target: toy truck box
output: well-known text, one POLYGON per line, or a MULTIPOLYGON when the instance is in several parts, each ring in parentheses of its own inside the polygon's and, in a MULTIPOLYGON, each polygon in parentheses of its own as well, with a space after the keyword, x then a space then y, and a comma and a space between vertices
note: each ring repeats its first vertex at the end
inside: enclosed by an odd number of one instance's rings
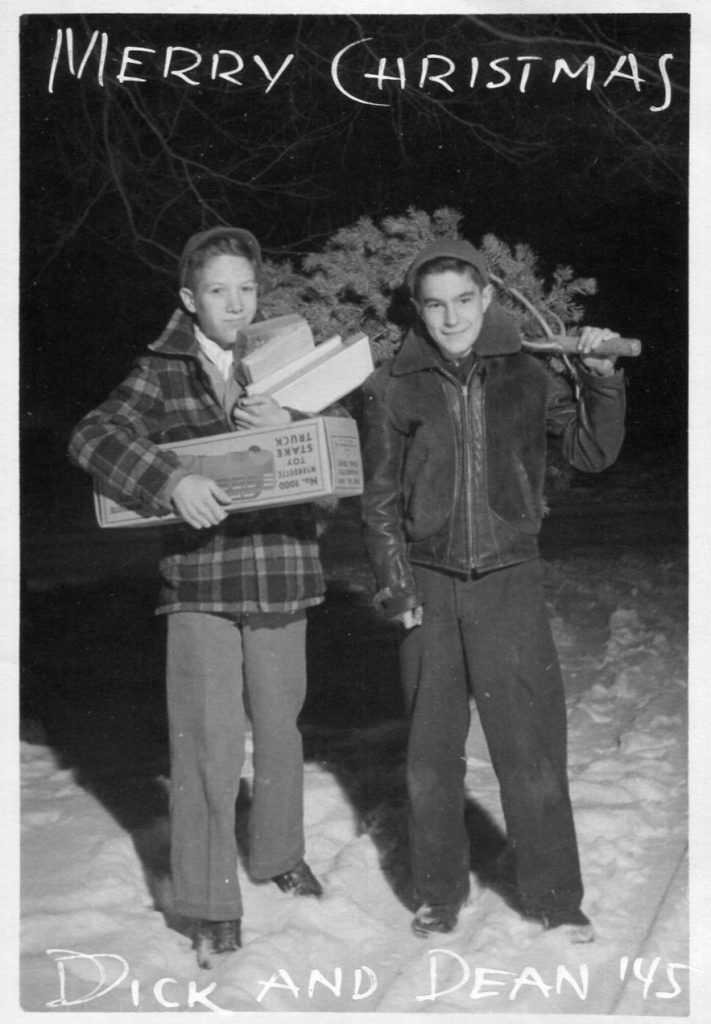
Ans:
MULTIPOLYGON (((294 421, 284 427, 238 431, 160 446, 175 453, 192 472, 214 478, 230 497, 231 503, 225 508, 229 512, 308 502, 327 496, 343 497, 361 494, 363 487, 363 475, 357 427, 353 420, 339 417, 321 417, 294 421)), ((136 502, 120 502, 106 492, 100 482, 95 481, 94 496, 96 514, 99 525, 104 528, 152 526, 181 522, 177 514, 168 512, 164 515, 146 514, 136 502)))

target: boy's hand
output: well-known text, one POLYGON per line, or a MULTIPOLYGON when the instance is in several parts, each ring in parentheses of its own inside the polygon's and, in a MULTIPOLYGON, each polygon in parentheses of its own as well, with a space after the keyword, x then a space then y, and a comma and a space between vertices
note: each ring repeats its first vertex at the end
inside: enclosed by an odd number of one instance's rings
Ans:
POLYGON ((284 426, 291 422, 291 417, 288 411, 280 406, 274 399, 268 396, 255 395, 243 397, 235 406, 232 413, 233 419, 238 429, 265 428, 284 426))
POLYGON ((228 514, 221 505, 230 503, 230 498, 214 480, 194 473, 181 479, 173 490, 172 501, 183 520, 196 529, 200 529, 217 525, 225 519, 228 514))
POLYGON ((407 631, 422 624, 423 614, 423 606, 420 605, 415 608, 399 613, 393 617, 392 622, 400 622, 407 631))
POLYGON ((606 329, 591 327, 584 327, 581 333, 578 344, 578 355, 587 369, 600 376, 611 376, 615 371, 616 356, 594 356, 595 350, 602 341, 621 336, 617 333, 606 329))

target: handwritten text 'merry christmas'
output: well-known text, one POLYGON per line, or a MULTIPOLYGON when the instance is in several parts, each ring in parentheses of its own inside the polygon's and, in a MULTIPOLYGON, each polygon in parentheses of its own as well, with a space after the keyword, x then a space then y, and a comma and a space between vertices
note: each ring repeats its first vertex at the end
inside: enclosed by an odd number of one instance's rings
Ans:
MULTIPOLYGON (((475 55, 455 60, 445 54, 431 53, 423 57, 407 59, 396 55, 373 57, 373 70, 357 74, 366 81, 353 83, 356 73, 348 68, 349 58, 366 43, 373 43, 371 36, 348 44, 331 58, 330 67, 332 84, 350 101, 369 106, 387 106, 387 89, 440 89, 449 94, 470 94, 477 89, 515 88, 523 94, 535 76, 552 85, 559 81, 581 78, 589 92, 596 83, 607 89, 613 82, 624 81, 639 94, 644 88, 658 94, 648 110, 656 113, 666 110, 672 102, 672 85, 667 68, 674 55, 666 52, 657 58, 659 80, 650 83, 641 75, 636 55, 630 52, 619 56, 615 63, 591 55, 574 66, 564 57, 548 60, 536 55, 500 56, 484 63, 475 55)), ((260 55, 224 48, 206 53, 184 46, 149 47, 139 46, 110 47, 108 33, 94 31, 85 46, 75 45, 73 29, 58 29, 48 75, 48 92, 53 93, 61 70, 80 80, 90 66, 100 87, 110 74, 121 84, 137 85, 158 78, 176 80, 194 89, 207 81, 221 81, 238 88, 256 77, 263 82, 266 94, 276 87, 298 63, 297 55, 292 53, 268 62, 260 55)))

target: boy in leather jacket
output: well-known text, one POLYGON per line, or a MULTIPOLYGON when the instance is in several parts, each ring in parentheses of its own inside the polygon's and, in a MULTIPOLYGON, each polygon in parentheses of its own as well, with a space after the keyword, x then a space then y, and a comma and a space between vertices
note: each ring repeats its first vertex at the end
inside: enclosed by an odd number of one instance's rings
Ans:
POLYGON ((464 821, 465 746, 470 720, 470 694, 475 701, 499 783, 508 844, 498 863, 498 879, 525 916, 562 931, 574 942, 591 942, 595 931, 581 908, 583 888, 567 778, 566 708, 561 674, 545 605, 537 543, 542 514, 547 432, 559 436, 566 459, 579 470, 601 471, 617 458, 624 431, 624 382, 612 359, 595 355, 602 341, 617 336, 606 329, 584 328, 579 340, 579 398, 572 397, 565 381, 553 381, 537 359, 523 351, 515 324, 497 302, 482 255, 466 241, 444 239, 423 248, 406 273, 406 283, 419 318, 395 356, 366 381, 364 455, 366 486, 362 501, 366 544, 380 590, 375 600, 387 617, 405 626, 400 656, 402 681, 409 718, 407 773, 410 853, 417 910, 412 929, 420 936, 452 930, 469 895, 469 843, 464 821))

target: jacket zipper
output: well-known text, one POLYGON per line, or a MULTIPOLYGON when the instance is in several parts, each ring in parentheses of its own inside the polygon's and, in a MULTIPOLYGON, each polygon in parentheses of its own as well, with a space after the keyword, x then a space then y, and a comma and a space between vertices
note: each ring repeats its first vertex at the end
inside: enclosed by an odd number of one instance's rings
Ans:
POLYGON ((468 384, 459 385, 461 397, 462 415, 462 454, 464 470, 465 527, 466 549, 466 564, 471 568, 474 564, 472 520, 472 505, 471 482, 472 473, 470 443, 470 436, 471 426, 469 416, 469 393, 468 384))
POLYGON ((473 473, 472 468, 473 454, 473 445, 471 439, 472 430, 470 415, 472 400, 476 401, 478 408, 479 432, 482 445, 482 459, 486 458, 486 442, 484 420, 481 411, 484 405, 484 391, 486 384, 486 366, 479 375, 476 398, 470 399, 469 388, 476 374, 476 368, 472 369, 466 384, 462 384, 445 370, 441 371, 445 377, 454 384, 459 393, 459 405, 461 417, 462 455, 462 474, 464 490, 464 515, 465 559, 468 569, 474 569, 478 563, 473 526, 473 508, 474 504, 472 488, 473 473))
POLYGON ((442 369, 443 375, 454 384, 459 393, 462 446, 461 450, 462 466, 463 492, 465 511, 465 562, 470 569, 474 567, 476 563, 474 556, 474 542, 472 526, 472 504, 471 481, 472 477, 470 433, 471 429, 469 413, 469 385, 472 379, 471 374, 466 384, 462 384, 453 376, 442 369))
POLYGON ((477 470, 480 477, 485 477, 486 453, 486 431, 483 413, 484 395, 486 383, 486 366, 478 374, 475 368, 470 375, 466 385, 462 387, 463 404, 465 413, 464 451, 466 463, 466 504, 467 522, 466 526, 467 548, 467 566, 472 571, 481 562, 481 531, 477 532, 473 527, 474 521, 484 522, 482 504, 486 505, 484 480, 476 478, 475 473, 474 427, 471 421, 473 412, 477 418, 477 435, 480 447, 476 460, 477 470), (469 393, 476 378, 476 395, 469 393), (473 483, 482 484, 474 495, 473 483), (474 505, 478 505, 478 512, 475 518, 474 505), (479 471, 483 466, 483 473, 479 471))

